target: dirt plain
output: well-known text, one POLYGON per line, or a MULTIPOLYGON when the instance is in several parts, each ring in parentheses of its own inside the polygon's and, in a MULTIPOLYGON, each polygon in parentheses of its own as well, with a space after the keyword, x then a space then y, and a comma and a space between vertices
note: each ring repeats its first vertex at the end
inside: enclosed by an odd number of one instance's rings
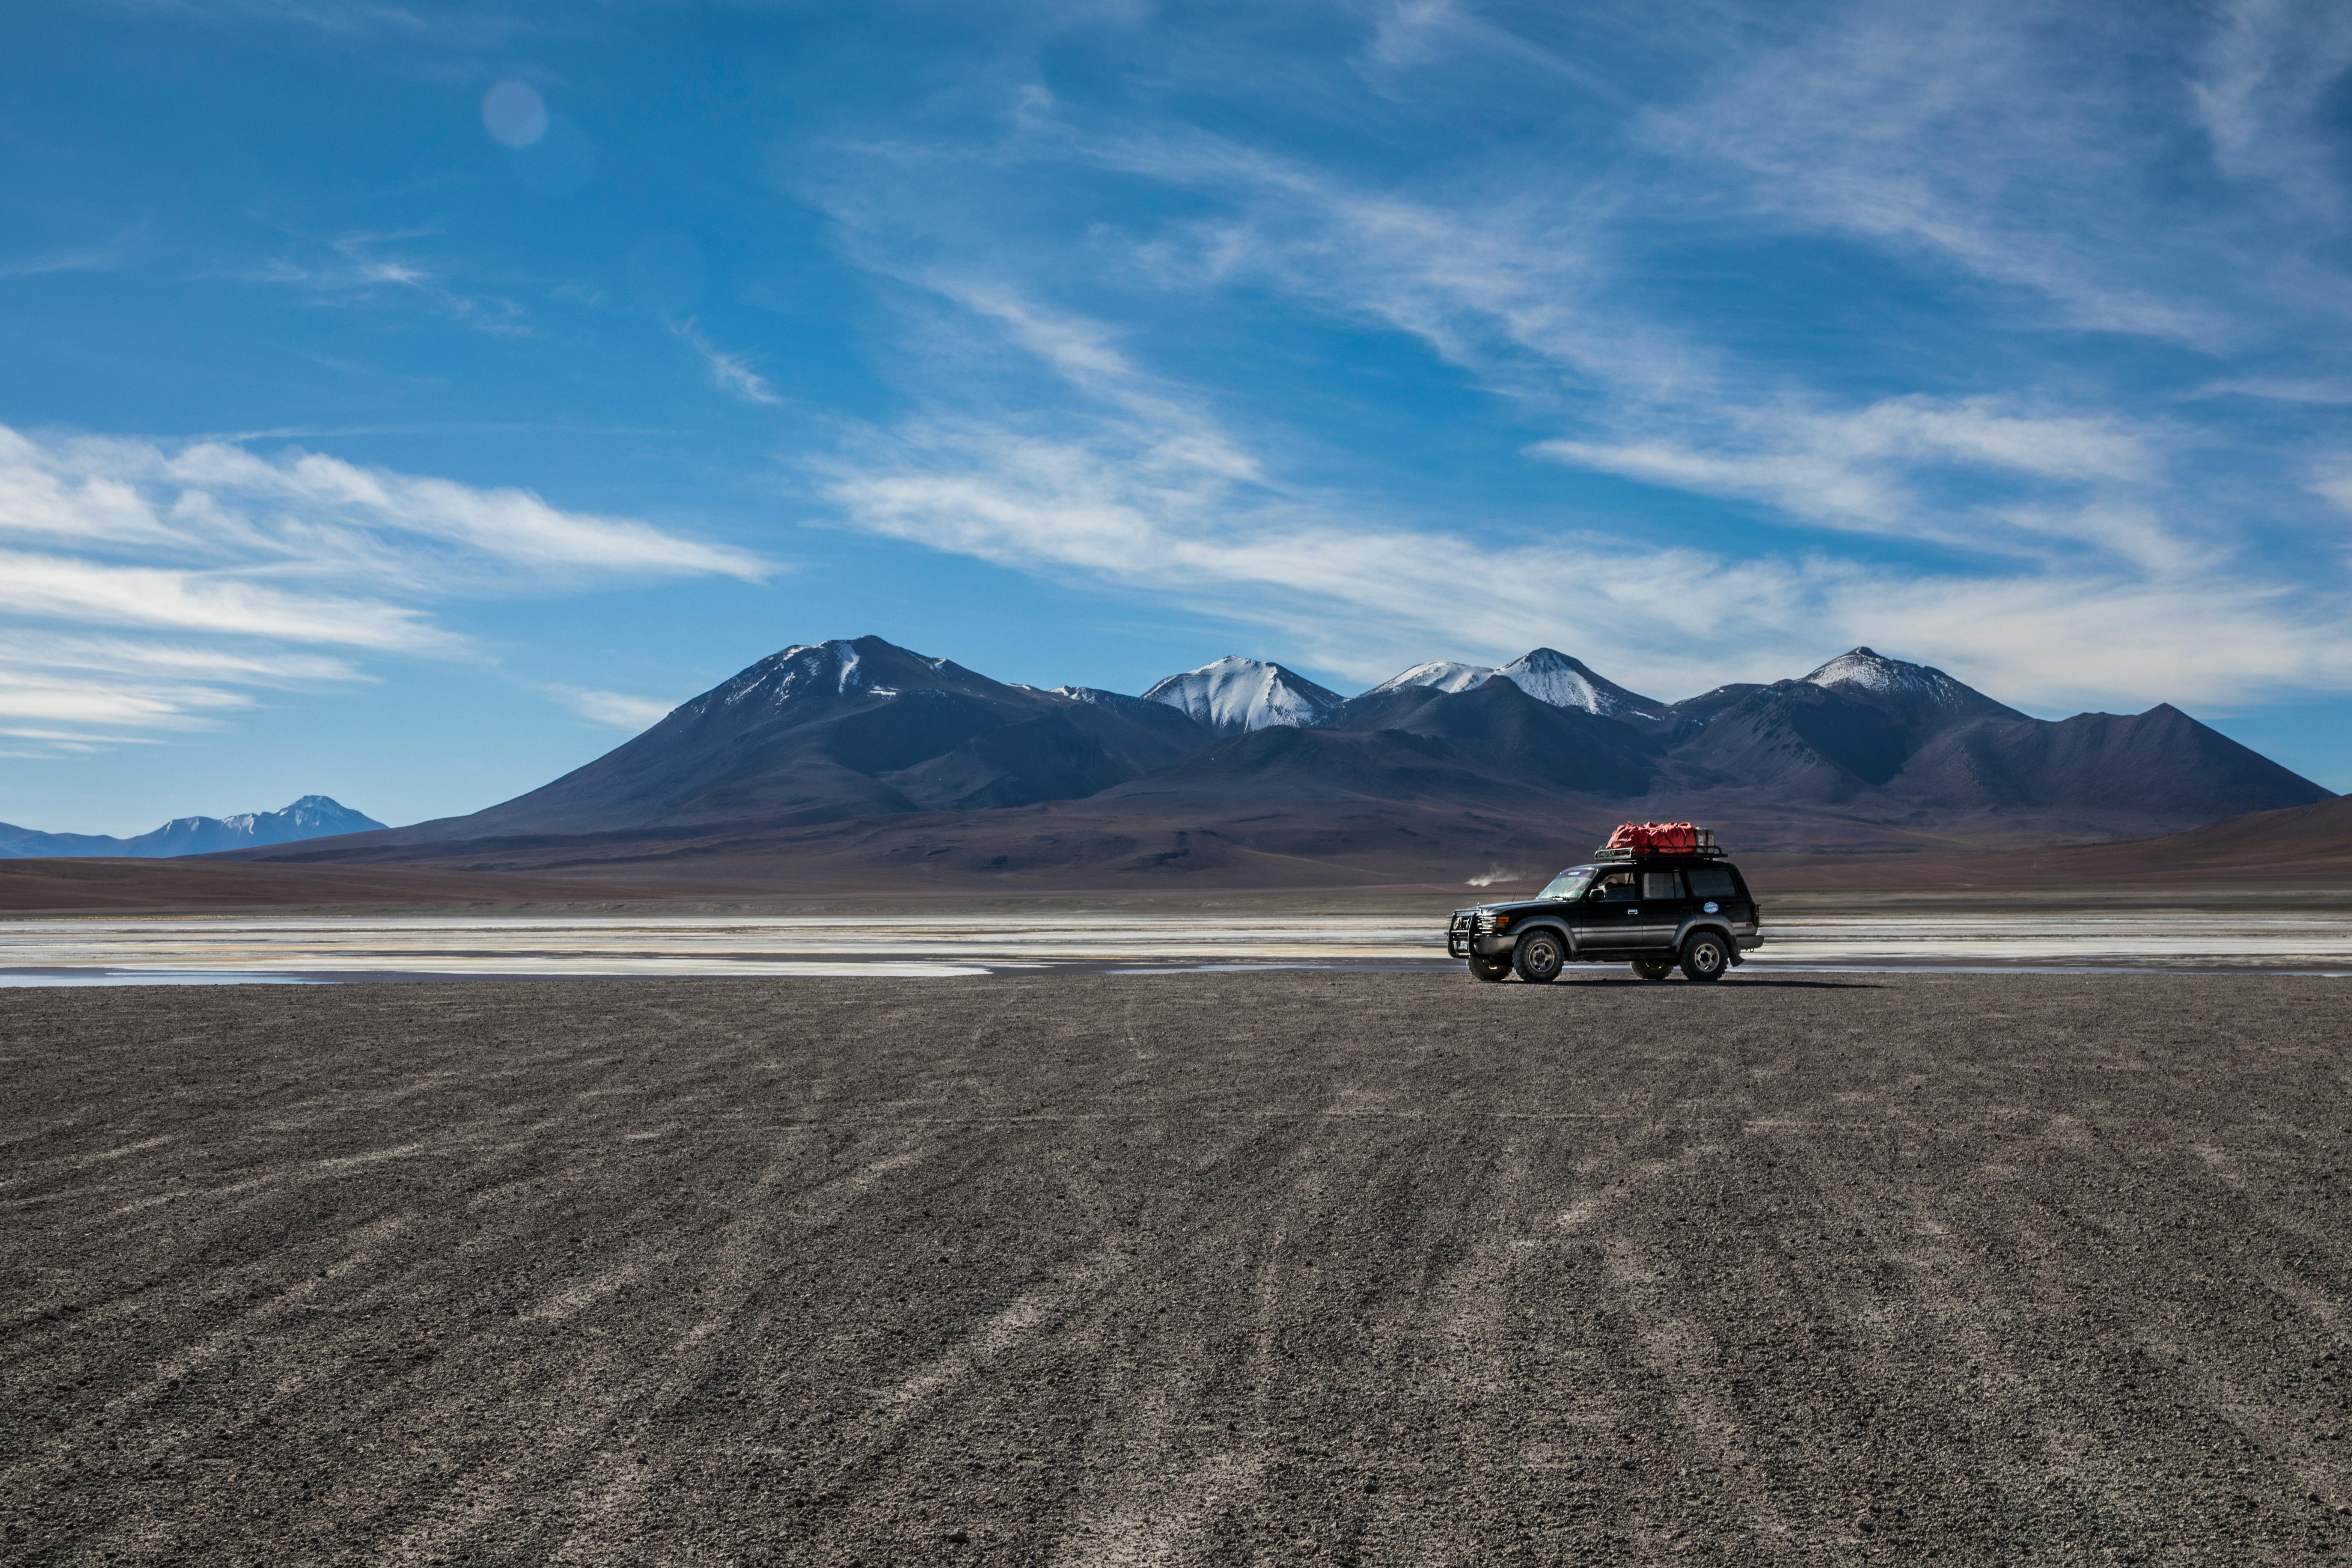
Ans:
POLYGON ((1 1008, 0 1558, 12 1563, 1315 1563, 2327 1562, 2352 1547, 2352 1005, 2340 981, 2288 977, 1862 975, 1481 986, 1454 975, 1255 974, 938 981, 648 982, 16 991, 1 1008))

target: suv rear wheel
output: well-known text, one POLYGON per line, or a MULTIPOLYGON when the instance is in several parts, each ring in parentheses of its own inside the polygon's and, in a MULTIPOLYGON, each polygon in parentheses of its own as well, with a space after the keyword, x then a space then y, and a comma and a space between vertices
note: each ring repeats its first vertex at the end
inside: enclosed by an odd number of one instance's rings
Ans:
POLYGON ((1508 976, 1512 969, 1510 959, 1484 956, 1473 953, 1467 960, 1468 968, 1476 980, 1488 983, 1501 982, 1508 976))
POLYGON ((1663 981, 1670 974, 1675 966, 1673 959, 1640 959, 1633 961, 1632 969, 1643 981, 1663 981))
POLYGON ((1539 929, 1519 938, 1513 957, 1513 965, 1523 981, 1537 984, 1549 983, 1559 975, 1565 963, 1566 953, 1564 943, 1557 932, 1539 929))
POLYGON ((1719 979, 1729 965, 1729 952, 1724 938, 1714 932, 1702 931, 1692 935, 1685 942, 1681 953, 1681 966, 1686 977, 1694 982, 1712 982, 1719 979))

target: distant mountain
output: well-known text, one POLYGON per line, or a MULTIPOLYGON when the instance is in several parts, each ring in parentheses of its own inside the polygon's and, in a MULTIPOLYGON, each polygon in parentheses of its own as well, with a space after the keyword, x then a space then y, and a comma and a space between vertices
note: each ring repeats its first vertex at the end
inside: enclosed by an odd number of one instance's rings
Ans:
POLYGON ((1601 716, 1633 713, 1647 717, 1664 705, 1610 682, 1573 658, 1547 647, 1539 647, 1500 668, 1488 668, 1442 660, 1418 665, 1371 688, 1356 701, 1408 689, 1425 689, 1448 695, 1477 689, 1498 678, 1508 680, 1530 697, 1555 707, 1575 709, 1601 716))
POLYGON ((1662 710, 1666 779, 1682 789, 1741 792, 1751 797, 1843 805, 1878 814, 2055 813, 2071 837, 2105 816, 2115 835, 2176 828, 2245 812, 2284 808, 2331 798, 2330 793, 2165 704, 2136 716, 2085 714, 2057 721, 2032 719, 1937 670, 1858 647, 1797 680, 1726 687, 1662 710))
POLYGON ((1510 681, 1530 697, 1557 708, 1579 710, 1602 718, 1634 712, 1645 716, 1664 706, 1654 700, 1639 695, 1598 676, 1578 659, 1541 647, 1496 669, 1494 677, 1510 681))
POLYGON ((533 869, 696 862, 708 875, 775 856, 773 878, 948 879, 965 874, 1052 879, 1188 869, 1230 878, 1439 875, 1458 858, 1580 853, 1583 835, 1631 816, 1717 823, 1743 852, 1895 854, 2125 839, 2336 797, 2168 705, 2130 716, 2031 719, 1938 670, 1855 647, 1798 679, 1727 685, 1671 705, 1633 693, 1555 649, 1538 649, 1497 669, 1444 662, 1416 667, 1349 700, 1270 662, 1228 658, 1159 683, 1139 698, 1087 689, 1012 686, 872 637, 787 647, 679 708, 645 733, 552 784, 472 816, 247 856, 533 869))
POLYGON ((1903 714, 1911 728, 1940 724, 1955 718, 2026 719, 2026 715, 1997 702, 1936 668, 1889 658, 1862 646, 1833 658, 1802 678, 1803 682, 1860 698, 1886 712, 1903 714))
POLYGON ((2316 804, 2334 798, 2326 791, 2198 721, 2167 703, 2137 715, 2082 714, 2062 721, 1983 721, 1949 727, 1935 735, 1907 758, 1895 792, 1936 806, 1981 806, 2011 810, 2064 806, 2085 812, 2146 812, 2170 822, 2202 823, 2244 813, 2316 804))
POLYGON ((196 816, 176 819, 149 833, 127 838, 104 836, 45 833, 0 823, 0 858, 113 857, 152 858, 205 854, 282 844, 384 828, 384 825, 323 795, 310 794, 275 812, 240 814, 224 818, 196 816))
POLYGON ((1158 682, 1143 693, 1143 700, 1177 709, 1202 724, 1213 735, 1227 736, 1267 728, 1313 726, 1326 721, 1344 708, 1347 700, 1277 664, 1238 657, 1227 657, 1158 682))
POLYGON ((1408 689, 1423 689, 1448 694, 1472 689, 1483 684, 1496 673, 1493 668, 1444 660, 1419 664, 1368 689, 1359 700, 1408 689))
MULTIPOLYGON (((1430 782, 1441 763, 1488 781, 1453 796, 1473 806, 1551 796, 1612 804, 1625 814, 1721 819, 1790 847, 1863 842, 2078 841, 2171 831, 2243 812, 2291 807, 2332 798, 2328 792, 2166 705, 2136 716, 2083 715, 2058 722, 2031 719, 1937 669, 1855 647, 1797 679, 1729 685, 1671 706, 1634 694, 1556 650, 1539 649, 1496 671, 1459 665, 1421 665, 1351 700, 1327 726, 1354 731, 1398 731, 1421 742, 1382 784, 1359 752, 1285 752, 1286 776, 1303 792, 1320 783, 1351 795, 1389 800, 1431 799, 1430 782)), ((1237 790, 1261 776, 1265 759, 1256 748, 1222 746, 1187 762, 1183 773, 1199 800, 1223 772, 1237 790)))

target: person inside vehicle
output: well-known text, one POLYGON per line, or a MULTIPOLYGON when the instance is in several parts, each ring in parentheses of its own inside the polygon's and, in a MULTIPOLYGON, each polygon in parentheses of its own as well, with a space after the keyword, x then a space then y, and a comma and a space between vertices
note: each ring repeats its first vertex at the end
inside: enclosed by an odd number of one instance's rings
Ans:
POLYGON ((1608 872, 1601 879, 1597 897, 1605 901, 1633 901, 1639 895, 1634 873, 1629 869, 1608 872))

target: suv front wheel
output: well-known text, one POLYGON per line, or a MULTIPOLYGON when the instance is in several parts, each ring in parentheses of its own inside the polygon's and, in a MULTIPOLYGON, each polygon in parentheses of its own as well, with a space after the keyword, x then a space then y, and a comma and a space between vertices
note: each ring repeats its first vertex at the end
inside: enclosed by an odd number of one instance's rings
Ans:
POLYGON ((1691 935, 1683 945, 1680 960, 1683 971, 1688 979, 1695 982, 1712 982, 1720 979, 1729 964, 1729 952, 1724 938, 1715 932, 1703 931, 1691 935))
POLYGON ((1537 984, 1549 983, 1559 974, 1567 956, 1563 941, 1556 931, 1540 929, 1528 933, 1519 939, 1513 956, 1513 965, 1523 981, 1537 984))
POLYGON ((1512 963, 1509 959, 1483 956, 1474 952, 1467 960, 1468 968, 1475 978, 1481 982, 1495 983, 1504 981, 1511 973, 1512 963))

